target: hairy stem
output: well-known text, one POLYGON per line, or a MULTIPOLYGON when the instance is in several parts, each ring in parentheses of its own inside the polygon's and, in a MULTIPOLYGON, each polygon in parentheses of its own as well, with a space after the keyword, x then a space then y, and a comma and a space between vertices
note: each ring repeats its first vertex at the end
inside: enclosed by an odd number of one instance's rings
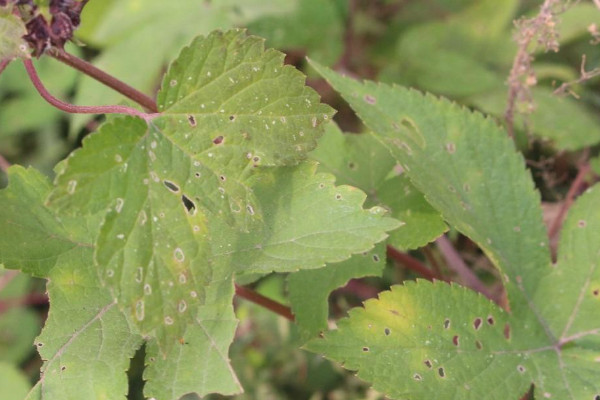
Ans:
POLYGON ((95 114, 109 114, 113 113, 130 115, 139 117, 147 121, 152 119, 159 114, 148 114, 131 107, 118 105, 98 106, 78 106, 64 102, 56 98, 49 93, 42 83, 32 62, 30 59, 24 59, 23 62, 30 79, 41 96, 49 103, 60 110, 70 113, 95 114))
POLYGON ((235 294, 243 298, 261 306, 285 318, 294 323, 295 318, 290 308, 281 304, 258 293, 248 288, 235 284, 235 294))
POLYGON ((400 251, 392 246, 388 245, 387 248, 387 256, 392 259, 400 263, 409 269, 418 274, 424 278, 429 280, 438 279, 438 277, 428 268, 418 260, 411 256, 407 254, 400 251))
POLYGON ((155 101, 150 97, 134 88, 99 69, 90 63, 66 52, 61 49, 54 48, 48 53, 54 58, 66 64, 91 77, 120 93, 140 105, 149 112, 153 113, 157 113, 158 109, 155 101))

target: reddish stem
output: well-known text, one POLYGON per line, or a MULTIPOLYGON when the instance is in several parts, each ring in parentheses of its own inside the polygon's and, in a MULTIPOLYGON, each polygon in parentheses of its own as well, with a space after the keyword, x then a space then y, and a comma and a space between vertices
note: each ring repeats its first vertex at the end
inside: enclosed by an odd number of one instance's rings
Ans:
POLYGON ((111 88, 132 100, 150 112, 157 113, 158 109, 155 101, 150 97, 134 88, 99 69, 90 63, 66 52, 61 49, 54 48, 49 53, 50 56, 95 79, 105 85, 111 88))
POLYGON ((295 318, 290 308, 279 303, 243 286, 237 285, 236 283, 235 288, 236 295, 237 295, 243 298, 261 306, 285 318, 294 323, 295 318))
POLYGON ((8 169, 11 165, 1 154, 0 157, 0 170, 6 173, 7 173, 8 169))
POLYGON ((418 260, 411 256, 407 254, 400 251, 392 246, 388 245, 387 248, 387 256, 392 259, 402 264, 407 268, 420 275, 424 278, 429 280, 438 279, 433 272, 418 260))
POLYGON ((549 230, 549 236, 551 243, 555 237, 558 233, 561 227, 564 218, 568 210, 573 203, 576 195, 580 191, 581 187, 584 182, 585 177, 590 170, 590 167, 587 163, 580 166, 578 173, 576 177, 572 183, 567 193, 566 197, 561 206, 549 230))
POLYGON ((0 61, 0 74, 2 73, 7 66, 12 60, 5 59, 0 61))
POLYGON ((100 106, 78 106, 64 102, 51 95, 43 85, 31 60, 29 59, 22 59, 30 79, 41 96, 49 103, 60 110, 70 113, 95 114, 109 114, 113 113, 130 115, 139 117, 147 121, 149 121, 159 114, 148 114, 131 107, 118 105, 100 106))

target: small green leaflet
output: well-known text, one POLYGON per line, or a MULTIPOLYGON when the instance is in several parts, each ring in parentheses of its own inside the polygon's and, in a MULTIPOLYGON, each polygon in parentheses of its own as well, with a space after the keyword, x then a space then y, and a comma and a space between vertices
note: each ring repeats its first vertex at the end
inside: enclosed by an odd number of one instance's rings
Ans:
POLYGON ((380 208, 362 209, 365 195, 356 188, 334 185, 333 176, 316 172, 316 163, 304 161, 321 134, 321 125, 331 117, 331 108, 321 104, 315 92, 304 86, 304 77, 292 67, 283 65, 283 54, 264 48, 263 41, 237 30, 198 38, 184 50, 166 74, 158 101, 162 114, 148 122, 132 117, 116 117, 85 139, 82 147, 57 166, 57 180, 53 187, 36 171, 11 168, 8 189, 0 191, 0 216, 14 228, 0 237, 0 263, 47 279, 51 306, 48 322, 36 344, 44 361, 42 377, 27 399, 121 398, 128 392, 125 372, 135 351, 146 342, 145 395, 160 400, 175 400, 190 392, 203 396, 209 393, 234 394, 242 390, 228 359, 228 350, 237 325, 232 306, 234 274, 318 268, 368 250, 399 225, 380 208))
POLYGON ((447 398, 477 399, 482 398, 502 399, 519 397, 533 384, 539 398, 579 399, 600 397, 600 340, 599 283, 598 254, 600 247, 600 214, 595 206, 600 200, 599 188, 591 190, 577 202, 564 226, 558 265, 551 265, 538 195, 520 156, 504 132, 491 121, 442 99, 401 88, 351 80, 313 63, 319 71, 344 97, 393 154, 415 185, 448 222, 476 242, 501 271, 509 297, 511 313, 506 315, 490 302, 464 289, 438 284, 419 283, 398 287, 356 312, 323 342, 315 339, 308 347, 345 363, 395 398, 429 398, 432 393, 447 398), (379 342, 392 338, 392 332, 402 335, 389 351, 378 347, 379 342), (371 324, 381 336, 369 340, 365 333, 371 324), (355 346, 352 355, 347 346, 355 346), (398 365, 395 371, 388 365, 398 365))
POLYGON ((384 144, 379 141, 372 133, 354 134, 343 134, 336 124, 328 124, 325 129, 325 134, 319 141, 318 146, 309 156, 320 162, 320 170, 333 173, 337 178, 337 182, 352 185, 359 188, 368 194, 366 205, 381 205, 390 211, 391 216, 401 221, 403 225, 390 233, 389 244, 401 249, 414 249, 423 246, 443 234, 447 228, 440 214, 428 204, 424 197, 410 182, 384 144))
POLYGON ((21 19, 12 14, 11 7, 0 7, 0 62, 14 59, 15 58, 28 58, 28 45, 22 38, 26 33, 25 25, 21 19))

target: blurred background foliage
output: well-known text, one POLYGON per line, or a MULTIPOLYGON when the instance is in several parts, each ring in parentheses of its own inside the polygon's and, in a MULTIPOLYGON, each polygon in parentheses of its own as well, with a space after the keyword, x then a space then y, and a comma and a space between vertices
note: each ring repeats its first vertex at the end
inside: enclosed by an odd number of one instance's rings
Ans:
MULTIPOLYGON (((267 39, 267 46, 286 52, 286 61, 307 73, 308 83, 320 92, 324 100, 339 110, 335 120, 343 132, 361 133, 364 129, 345 103, 307 67, 307 56, 347 74, 412 87, 446 97, 487 114, 502 124, 508 96, 507 81, 517 49, 514 20, 537 14, 541 1, 525 0, 180 0, 171 3, 160 0, 90 0, 83 12, 81 28, 75 33, 79 47, 71 44, 66 49, 146 93, 154 95, 168 63, 194 37, 220 28, 243 27, 267 39)), ((578 80, 584 54, 588 71, 600 64, 596 32, 600 23, 600 11, 591 1, 559 2, 558 24, 554 27, 561 51, 549 52, 535 43, 527 49, 534 57, 535 86, 532 91, 532 102, 516 103, 515 138, 528 162, 545 201, 562 200, 583 156, 590 160, 591 167, 599 174, 600 102, 599 79, 592 79, 570 86, 567 95, 552 94, 561 83, 578 80)), ((236 303, 240 326, 230 354, 246 392, 235 399, 288 399, 293 400, 380 399, 384 398, 341 368, 300 349, 302 333, 282 318, 241 299, 236 303)), ((35 92, 20 63, 14 62, 0 75, 0 154, 10 162, 35 167, 51 177, 53 166, 81 143, 82 138, 97 127, 103 116, 66 115, 45 103, 35 92)), ((39 332, 47 311, 43 282, 0 269, 0 386, 3 400, 21 400, 30 383, 37 381, 41 363, 31 344, 39 332)), ((336 173, 339 182, 358 185, 370 195, 369 203, 395 203, 381 186, 385 179, 401 179, 387 176, 390 165, 377 179, 352 174, 350 156, 385 163, 385 158, 366 137, 344 135, 334 126, 314 155, 326 171, 336 173), (332 149, 346 147, 345 158, 336 159, 332 149)), ((57 97, 81 105, 117 104, 127 102, 122 96, 47 56, 35 62, 45 86, 57 97)), ((338 317, 375 293, 414 275, 389 263, 380 277, 357 280, 331 294, 329 308, 330 316, 338 317)), ((284 276, 270 276, 253 283, 256 290, 285 304, 288 292, 284 276)), ((494 274, 469 242, 457 238, 458 248, 485 282, 494 274)), ((141 399, 143 348, 132 363, 130 399, 141 399)), ((7 184, 5 175, 0 171, 0 188, 7 184)), ((424 253, 435 261, 435 254, 424 253)))

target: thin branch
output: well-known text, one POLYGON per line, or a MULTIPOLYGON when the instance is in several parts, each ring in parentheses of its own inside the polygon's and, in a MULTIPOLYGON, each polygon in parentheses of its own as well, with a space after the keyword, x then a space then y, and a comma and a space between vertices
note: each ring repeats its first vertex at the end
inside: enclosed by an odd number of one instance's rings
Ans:
POLYGON ((281 304, 258 293, 248 288, 235 284, 235 294, 243 298, 261 306, 285 318, 294 323, 295 318, 290 308, 281 304))
POLYGON ((599 75, 600 75, 600 68, 598 67, 591 70, 587 71, 585 67, 586 61, 586 56, 587 55, 583 54, 580 69, 580 76, 578 79, 568 82, 562 83, 553 93, 557 95, 563 95, 568 92, 574 95, 574 93, 569 89, 574 85, 579 84, 591 79, 599 75))
POLYGON ((65 50, 54 48, 47 53, 54 58, 68 65, 93 78, 120 93, 140 105, 149 112, 153 113, 157 113, 158 109, 155 101, 150 97, 134 88, 99 69, 90 63, 64 51, 65 50))
POLYGON ((578 173, 571 185, 563 202, 549 230, 548 234, 551 242, 553 241, 560 230, 564 218, 568 210, 574 202, 575 197, 579 192, 586 176, 590 170, 589 164, 585 163, 579 167, 578 173))
POLYGON ((388 245, 387 248, 387 256, 391 259, 395 260, 414 272, 415 272, 424 278, 429 280, 438 279, 434 273, 420 261, 409 255, 400 251, 392 246, 388 245))
POLYGON ((30 79, 41 96, 49 103, 60 110, 70 113, 95 114, 109 114, 113 113, 130 115, 139 117, 147 121, 148 121, 160 114, 148 114, 131 107, 118 105, 100 106, 78 106, 64 102, 51 95, 43 85, 31 60, 29 59, 22 59, 30 79))
POLYGON ((464 285, 484 295, 488 298, 496 302, 488 288, 481 281, 465 263, 448 238, 444 235, 435 240, 438 248, 445 259, 448 267, 453 270, 457 274, 464 285))

